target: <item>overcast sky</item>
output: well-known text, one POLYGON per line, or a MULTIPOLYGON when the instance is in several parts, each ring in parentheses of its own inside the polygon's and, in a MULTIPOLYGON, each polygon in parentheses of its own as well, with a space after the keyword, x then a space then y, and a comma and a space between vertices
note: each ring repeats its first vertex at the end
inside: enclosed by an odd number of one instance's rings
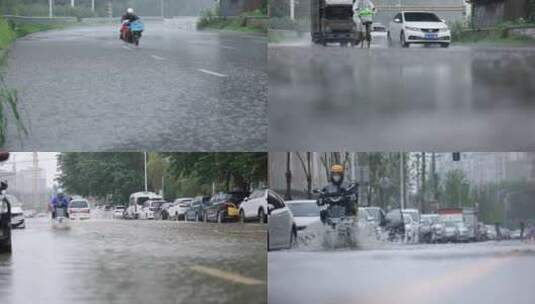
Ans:
MULTIPOLYGON (((57 168, 57 156, 58 152, 38 152, 39 163, 39 167, 46 171, 47 187, 51 187, 54 183, 54 179, 58 173, 57 168)), ((13 167, 13 162, 16 162, 17 171, 26 168, 31 168, 33 164, 32 152, 12 152, 8 161, 2 164, 2 168, 9 170, 13 167)))

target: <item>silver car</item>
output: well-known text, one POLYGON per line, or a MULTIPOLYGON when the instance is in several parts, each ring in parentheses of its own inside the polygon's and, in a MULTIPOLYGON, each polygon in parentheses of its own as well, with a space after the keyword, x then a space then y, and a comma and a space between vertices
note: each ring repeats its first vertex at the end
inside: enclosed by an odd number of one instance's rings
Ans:
POLYGON ((285 249, 291 248, 296 245, 297 233, 297 228, 292 213, 280 196, 274 192, 271 192, 267 199, 268 205, 268 250, 285 249))

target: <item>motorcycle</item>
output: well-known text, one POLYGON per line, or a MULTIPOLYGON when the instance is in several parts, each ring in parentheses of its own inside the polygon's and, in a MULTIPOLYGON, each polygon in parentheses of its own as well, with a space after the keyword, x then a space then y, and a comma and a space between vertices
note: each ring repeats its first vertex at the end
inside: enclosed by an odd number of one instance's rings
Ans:
POLYGON ((121 30, 121 39, 126 42, 134 44, 135 46, 139 46, 139 42, 141 37, 144 30, 144 25, 141 21, 137 20, 132 22, 125 20, 122 25, 121 30))
POLYGON ((357 209, 356 205, 352 208, 350 204, 357 201, 358 195, 358 184, 351 185, 341 193, 329 193, 321 191, 315 191, 320 194, 317 202, 318 206, 323 207, 320 214, 322 222, 324 226, 323 241, 323 246, 328 249, 343 248, 357 248, 358 226, 357 210, 352 210, 357 209))
POLYGON ((69 220, 66 210, 66 207, 56 207, 55 210, 55 218, 53 218, 52 223, 54 229, 56 229, 65 230, 70 229, 69 220))

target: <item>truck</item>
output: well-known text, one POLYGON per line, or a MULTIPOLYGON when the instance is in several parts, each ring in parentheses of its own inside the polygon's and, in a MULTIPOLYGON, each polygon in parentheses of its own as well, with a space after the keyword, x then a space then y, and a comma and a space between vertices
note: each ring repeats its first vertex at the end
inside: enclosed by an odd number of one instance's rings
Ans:
POLYGON ((311 37, 313 43, 325 46, 329 43, 339 43, 341 46, 356 45, 360 43, 362 39, 362 31, 360 22, 355 22, 353 18, 352 0, 311 0, 311 37))
POLYGON ((445 224, 454 223, 456 224, 458 232, 457 241, 475 241, 479 239, 479 230, 478 213, 476 208, 465 207, 463 208, 443 208, 438 210, 438 214, 440 215, 441 219, 445 224))

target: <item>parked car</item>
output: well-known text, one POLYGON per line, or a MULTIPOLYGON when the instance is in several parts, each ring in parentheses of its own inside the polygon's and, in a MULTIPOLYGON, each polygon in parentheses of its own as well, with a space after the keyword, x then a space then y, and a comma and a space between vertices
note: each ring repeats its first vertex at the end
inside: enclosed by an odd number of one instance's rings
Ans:
POLYGON ((455 221, 444 221, 444 235, 443 237, 444 241, 449 242, 457 242, 458 240, 458 227, 455 221))
POLYGON ((374 22, 372 25, 372 32, 371 30, 372 41, 376 44, 381 44, 385 45, 388 41, 388 32, 386 28, 383 24, 374 22))
POLYGON ((90 207, 88 201, 84 199, 75 199, 70 201, 68 208, 68 212, 70 220, 71 219, 77 219, 82 220, 91 218, 90 217, 90 207))
POLYGON ((163 204, 162 204, 160 208, 160 216, 162 220, 168 220, 170 217, 169 212, 169 208, 174 205, 174 202, 167 202, 163 204))
POLYGON ((457 222, 456 225, 457 225, 458 233, 458 237, 457 241, 463 242, 467 242, 471 240, 472 236, 471 232, 468 226, 463 222, 457 222))
POLYGON ((116 205, 113 212, 113 217, 116 218, 124 218, 125 206, 121 205, 116 205))
POLYGON ((268 196, 271 195, 273 191, 269 190, 254 190, 249 197, 245 198, 241 205, 239 209, 240 215, 240 220, 243 222, 255 220, 263 223, 267 223, 267 206, 268 196))
POLYGON ((422 214, 420 218, 420 240, 424 242, 431 243, 439 242, 443 241, 444 233, 444 226, 441 220, 440 215, 436 214, 422 214))
POLYGON ((291 211, 297 230, 303 230, 307 228, 310 224, 320 222, 320 207, 317 205, 316 200, 291 200, 285 202, 285 203, 291 211))
POLYGON ((155 200, 162 200, 163 198, 159 195, 155 193, 151 192, 138 192, 131 194, 128 207, 126 208, 125 217, 127 219, 138 219, 142 211, 145 201, 150 199, 155 200))
MULTIPOLYGON (((11 204, 6 194, 5 199, 0 201, 0 253, 6 253, 11 252, 12 248, 11 241, 11 204)), ((2 188, 6 187, 6 185, 2 182, 2 188)))
POLYGON ((173 219, 178 221, 180 220, 184 220, 184 216, 186 211, 189 207, 192 200, 192 198, 187 197, 185 198, 177 198, 174 202, 167 210, 170 219, 173 219))
POLYGON ((279 195, 274 193, 275 195, 268 197, 268 233, 267 238, 268 246, 268 250, 285 249, 289 249, 296 246, 297 238, 297 226, 293 217, 293 215, 290 209, 279 195))
POLYGON ((210 201, 210 197, 204 196, 199 196, 194 198, 193 199, 189 207, 186 211, 185 214, 185 221, 202 221, 205 208, 208 206, 208 202, 210 201))
POLYGON ((388 236, 387 239, 391 241, 402 241, 405 237, 405 225, 403 219, 403 215, 400 209, 391 209, 386 213, 385 218, 385 225, 384 229, 386 230, 388 236))
POLYGON ((451 44, 451 33, 445 21, 440 18, 435 14, 431 12, 411 11, 403 11, 395 15, 389 26, 388 37, 391 42, 399 42, 402 47, 408 47, 412 44, 438 44, 443 47, 446 48, 451 44))
POLYGON ((227 192, 229 193, 221 192, 216 194, 210 199, 209 204, 205 209, 204 216, 204 221, 216 222, 220 223, 228 221, 239 221, 239 207, 242 202, 248 194, 245 192, 235 191, 233 192, 227 192))
POLYGON ((24 213, 22 208, 21 205, 16 205, 11 208, 11 225, 12 229, 24 229, 25 227, 25 222, 24 213))
POLYGON ((497 239, 497 235, 496 230, 494 225, 484 225, 486 226, 487 238, 490 240, 495 240, 497 239))
POLYGON ((160 215, 160 206, 165 203, 165 201, 157 199, 150 199, 146 201, 145 201, 143 206, 142 211, 140 214, 140 219, 154 219, 159 217, 160 215))
POLYGON ((402 209, 403 216, 403 220, 405 225, 405 241, 412 243, 419 243, 420 229, 420 214, 418 209, 402 209))

